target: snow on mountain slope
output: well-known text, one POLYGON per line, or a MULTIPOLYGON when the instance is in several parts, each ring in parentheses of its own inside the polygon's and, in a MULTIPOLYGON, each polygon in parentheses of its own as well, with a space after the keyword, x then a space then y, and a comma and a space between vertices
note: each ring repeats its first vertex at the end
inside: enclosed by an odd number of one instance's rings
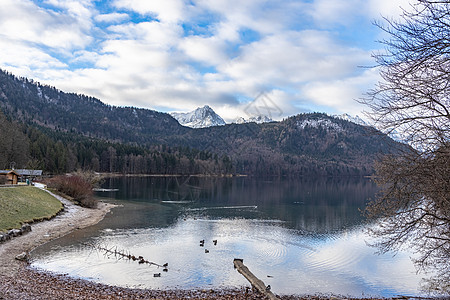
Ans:
POLYGON ((257 116, 253 116, 248 119, 242 118, 244 117, 240 117, 233 123, 239 124, 250 123, 254 122, 258 124, 272 122, 274 121, 270 118, 264 115, 259 115, 257 116))
MULTIPOLYGON (((375 127, 377 126, 370 125, 363 120, 357 115, 354 117, 346 113, 339 115, 333 115, 333 117, 341 119, 355 123, 359 125, 366 126, 374 127, 374 128, 382 131, 384 131, 379 128, 375 127)), ((408 144, 408 136, 396 130, 394 130, 388 133, 387 133, 389 137, 398 142, 408 144)))
POLYGON ((193 111, 184 113, 173 112, 169 114, 176 119, 181 125, 193 128, 202 128, 214 126, 219 126, 227 124, 220 116, 216 114, 212 108, 207 105, 200 107, 193 111))
POLYGON ((333 117, 341 119, 352 122, 359 125, 365 126, 369 126, 368 124, 357 115, 354 117, 346 113, 339 115, 333 115, 333 117))

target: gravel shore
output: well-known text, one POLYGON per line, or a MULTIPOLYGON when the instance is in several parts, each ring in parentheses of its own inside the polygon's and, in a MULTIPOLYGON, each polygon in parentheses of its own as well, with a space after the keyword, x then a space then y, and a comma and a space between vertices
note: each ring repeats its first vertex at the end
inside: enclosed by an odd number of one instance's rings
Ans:
MULTIPOLYGON (((51 274, 34 270, 30 268, 22 268, 12 277, 0 276, 0 299, 106 299, 263 299, 259 294, 253 293, 251 289, 221 290, 160 290, 130 289, 119 287, 105 285, 82 280, 74 279, 64 275, 51 274)), ((285 299, 295 299, 293 298, 282 298, 285 299)))

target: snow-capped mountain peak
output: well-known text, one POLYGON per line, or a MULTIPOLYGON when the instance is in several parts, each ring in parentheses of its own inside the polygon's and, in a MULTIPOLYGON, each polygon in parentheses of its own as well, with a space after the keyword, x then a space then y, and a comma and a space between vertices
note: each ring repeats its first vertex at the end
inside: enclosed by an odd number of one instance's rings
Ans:
POLYGON ((250 123, 254 122, 258 124, 273 122, 273 120, 265 115, 260 115, 256 116, 253 116, 248 119, 242 118, 244 117, 240 117, 233 123, 239 124, 250 123))
POLYGON ((227 124, 220 116, 216 114, 212 108, 207 105, 198 108, 193 111, 185 113, 173 112, 169 114, 176 119, 181 125, 193 128, 202 128, 214 126, 219 126, 227 124))

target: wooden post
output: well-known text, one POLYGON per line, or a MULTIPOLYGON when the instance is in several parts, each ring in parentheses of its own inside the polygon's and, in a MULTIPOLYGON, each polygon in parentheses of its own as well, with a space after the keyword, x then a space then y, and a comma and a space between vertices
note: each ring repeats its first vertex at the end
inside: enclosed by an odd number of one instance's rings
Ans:
POLYGON ((258 290, 261 294, 266 296, 268 299, 272 300, 279 299, 269 290, 267 288, 263 281, 257 278, 243 263, 243 259, 234 259, 234 266, 240 274, 241 274, 250 282, 252 286, 258 290))

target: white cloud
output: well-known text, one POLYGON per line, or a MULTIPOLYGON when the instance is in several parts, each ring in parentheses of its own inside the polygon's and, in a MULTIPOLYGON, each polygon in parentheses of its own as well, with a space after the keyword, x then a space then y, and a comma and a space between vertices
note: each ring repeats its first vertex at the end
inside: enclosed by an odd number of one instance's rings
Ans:
POLYGON ((122 22, 127 20, 131 17, 128 14, 124 13, 110 13, 106 14, 100 14, 96 16, 95 15, 95 20, 99 22, 111 23, 122 22))
POLYGON ((32 70, 39 70, 45 68, 63 68, 68 66, 66 64, 54 58, 44 51, 32 47, 27 43, 2 38, 1 42, 0 53, 0 65, 5 66, 15 66, 23 70, 28 70, 27 74, 21 73, 16 75, 29 76, 34 77, 32 70), (26 64, 22 63, 26 60, 26 64))
POLYGON ((157 17, 160 21, 172 23, 173 22, 177 22, 183 19, 184 11, 184 6, 183 1, 179 0, 150 1, 142 0, 116 0, 113 4, 116 8, 131 10, 143 15, 151 15, 157 17))
POLYGON ((137 24, 131 23, 110 26, 108 29, 112 34, 108 42, 112 42, 122 40, 134 41, 138 43, 143 43, 154 48, 162 48, 169 51, 168 48, 175 46, 181 37, 182 32, 180 27, 176 25, 162 23, 155 21, 148 22, 142 22, 137 24))
POLYGON ((402 14, 403 10, 410 11, 412 7, 411 5, 417 5, 419 1, 409 0, 369 0, 368 3, 370 16, 374 18, 379 19, 382 17, 392 18, 396 19, 402 14))
POLYGON ((411 3, 418 3, 413 0, 328 0, 316 0, 311 3, 307 9, 309 15, 311 15, 315 21, 317 26, 322 27, 334 26, 339 25, 352 26, 356 23, 360 23, 362 19, 360 18, 369 18, 370 21, 384 17, 393 18, 397 18, 402 13, 402 9, 410 10, 411 6, 411 3))
POLYGON ((222 40, 214 36, 208 38, 197 36, 191 36, 185 38, 181 41, 179 46, 188 56, 194 60, 201 62, 205 65, 214 66, 221 64, 227 61, 228 57, 225 49, 226 43, 222 40))
POLYGON ((49 47, 56 49, 67 50, 84 47, 90 43, 92 39, 84 33, 90 27, 89 22, 84 19, 80 18, 80 14, 86 13, 79 5, 69 10, 75 14, 66 14, 45 10, 39 7, 30 1, 22 0, 3 0, 0 12, 0 35, 9 39, 28 42, 49 47))
POLYGON ((308 9, 309 14, 312 16, 316 23, 318 25, 322 27, 331 25, 334 26, 337 24, 346 25, 352 22, 358 16, 363 13, 366 6, 364 4, 365 0, 314 0, 308 9))
POLYGON ((94 6, 91 0, 45 0, 44 2, 58 8, 64 9, 69 15, 77 16, 80 19, 89 20, 92 15, 94 10, 94 6))
POLYGON ((377 81, 380 80, 377 69, 367 69, 366 71, 354 77, 349 77, 342 79, 336 79, 332 80, 311 82, 305 85, 302 89, 302 97, 319 106, 328 107, 330 113, 349 113, 354 115, 361 114, 361 112, 365 107, 354 100, 361 99, 370 88, 374 86, 377 81))
POLYGON ((259 41, 243 47, 242 54, 226 65, 219 68, 222 72, 241 85, 245 83, 244 88, 251 86, 255 89, 266 90, 278 85, 281 89, 286 88, 296 89, 305 82, 338 78, 349 76, 362 64, 368 60, 368 54, 361 50, 350 48, 337 44, 327 33, 316 31, 304 31, 302 32, 289 32, 267 37, 259 41))
POLYGON ((231 123, 236 121, 238 117, 243 117, 246 119, 260 115, 264 115, 269 117, 274 120, 280 120, 288 116, 302 112, 302 110, 292 105, 292 95, 280 90, 271 90, 273 91, 261 92, 250 96, 248 102, 217 105, 213 108, 226 122, 231 123))

